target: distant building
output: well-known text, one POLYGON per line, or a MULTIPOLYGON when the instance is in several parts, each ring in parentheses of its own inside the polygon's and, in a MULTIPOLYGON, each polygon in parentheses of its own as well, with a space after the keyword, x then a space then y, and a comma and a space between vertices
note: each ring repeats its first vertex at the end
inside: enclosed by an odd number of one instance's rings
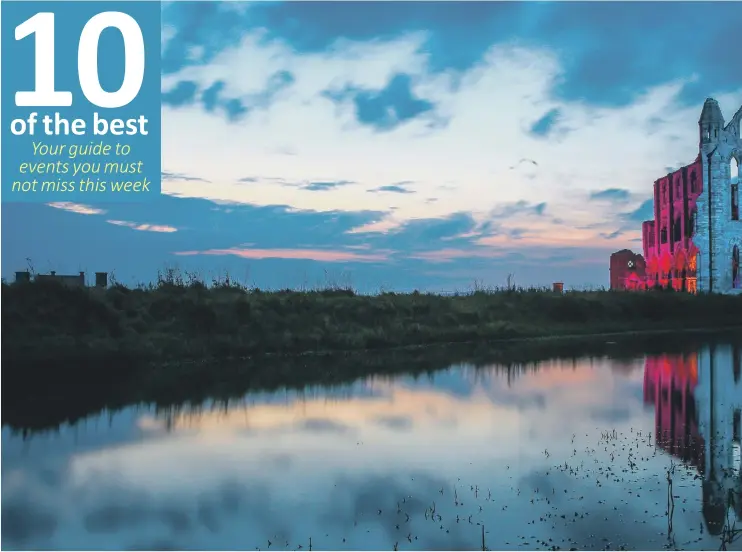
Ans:
MULTIPOLYGON (((85 278, 85 272, 81 271, 76 275, 61 275, 53 271, 48 274, 38 274, 34 275, 33 280, 39 282, 48 282, 52 281, 57 282, 74 287, 85 287, 86 283, 85 278)), ((108 272, 95 272, 95 287, 106 288, 108 284, 108 272)), ((16 283, 31 282, 31 273, 28 271, 16 271, 15 278, 16 283)))
POLYGON ((41 274, 35 275, 34 280, 39 282, 52 281, 59 282, 74 287, 85 287, 85 273, 82 271, 75 275, 58 275, 55 271, 51 271, 49 275, 41 274))
MULTIPOLYGON (((643 289, 658 286, 691 292, 742 293, 742 277, 739 264, 742 241, 742 226, 739 203, 739 168, 742 163, 742 107, 738 110, 729 123, 725 123, 717 101, 711 98, 705 101, 699 121, 699 154, 694 162, 657 180, 654 184, 653 197, 654 215, 652 220, 642 222, 643 256, 646 262, 644 281, 640 284, 615 289, 643 289)), ((614 282, 612 255, 611 262, 611 288, 614 282)))
POLYGON ((108 272, 95 272, 95 286, 99 288, 108 288, 108 272))

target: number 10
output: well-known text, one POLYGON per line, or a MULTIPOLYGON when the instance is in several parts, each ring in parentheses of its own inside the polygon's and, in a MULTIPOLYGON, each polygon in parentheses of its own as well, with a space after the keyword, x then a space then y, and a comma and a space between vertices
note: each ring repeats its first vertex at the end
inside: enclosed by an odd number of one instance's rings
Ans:
MULTIPOLYGON (((102 108, 117 108, 129 104, 138 94, 143 82, 145 63, 145 55, 143 35, 137 22, 127 13, 110 11, 100 13, 89 19, 83 28, 79 39, 78 52, 78 74, 81 90, 90 103, 102 108), (98 71, 98 51, 100 35, 107 27, 114 27, 120 31, 124 41, 125 59, 124 77, 120 88, 113 92, 108 92, 101 88, 98 71)), ((33 91, 18 91, 15 95, 16 106, 33 107, 51 107, 60 106, 67 107, 72 105, 72 92, 55 90, 54 75, 54 12, 40 12, 23 22, 15 28, 15 39, 20 40, 35 33, 35 83, 33 91)))

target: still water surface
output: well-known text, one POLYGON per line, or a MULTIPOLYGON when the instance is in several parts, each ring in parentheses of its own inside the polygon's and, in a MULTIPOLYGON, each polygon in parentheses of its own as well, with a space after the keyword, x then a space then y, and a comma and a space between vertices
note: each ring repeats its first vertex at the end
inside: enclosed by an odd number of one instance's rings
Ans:
MULTIPOLYGON (((93 418, 25 439, 4 427, 2 435, 2 546, 6 549, 310 549, 472 549, 492 549, 719 549, 727 529, 741 526, 742 481, 739 472, 739 413, 742 403, 738 349, 722 346, 694 354, 656 356, 621 362, 609 358, 546 362, 524 370, 457 365, 428 377, 369 378, 344 387, 248 394, 241 401, 164 411, 142 406, 93 418), (668 508, 668 471, 672 482, 672 505, 668 508)), ((741 537, 725 546, 730 550, 742 550, 741 537)))

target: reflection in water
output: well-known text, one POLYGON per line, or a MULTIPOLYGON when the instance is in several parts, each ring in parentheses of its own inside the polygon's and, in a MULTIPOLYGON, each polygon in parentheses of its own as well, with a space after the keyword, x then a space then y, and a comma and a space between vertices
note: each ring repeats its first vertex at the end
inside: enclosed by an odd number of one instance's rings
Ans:
POLYGON ((703 500, 702 510, 707 529, 711 534, 720 535, 725 527, 734 524, 733 516, 742 522, 742 479, 740 475, 740 422, 742 407, 742 382, 740 378, 740 365, 742 361, 742 352, 737 346, 712 346, 697 354, 665 355, 647 358, 644 377, 644 401, 655 406, 655 427, 657 445, 682 461, 696 467, 703 480, 702 488, 703 500))
POLYGON ((742 479, 740 475, 740 420, 742 409, 742 380, 740 376, 740 367, 742 352, 737 346, 713 346, 699 354, 699 387, 697 395, 699 422, 706 442, 705 453, 705 469, 703 487, 703 512, 710 531, 720 534, 728 519, 729 509, 734 509, 731 515, 742 521, 742 479))
POLYGON ((703 438, 699 433, 696 403, 694 396, 698 382, 698 353, 654 356, 646 359, 644 377, 644 397, 645 403, 654 405, 655 417, 655 433, 658 446, 682 461, 696 467, 701 475, 704 470, 703 438))
MULTIPOLYGON (((482 549, 483 538, 487 549, 657 549, 671 541, 680 549, 717 549, 740 514, 740 404, 739 351, 719 345, 696 354, 639 358, 632 362, 599 359, 542 362, 536 369, 515 371, 494 365, 484 370, 461 364, 425 377, 369 378, 344 387, 248 394, 241 401, 157 411, 154 407, 133 408, 25 440, 4 428, 2 438, 2 547, 29 549, 309 549, 360 549, 482 549), (668 521, 667 475, 674 463, 672 494, 676 505, 668 521)), ((725 543, 728 549, 741 549, 739 540, 725 543)))

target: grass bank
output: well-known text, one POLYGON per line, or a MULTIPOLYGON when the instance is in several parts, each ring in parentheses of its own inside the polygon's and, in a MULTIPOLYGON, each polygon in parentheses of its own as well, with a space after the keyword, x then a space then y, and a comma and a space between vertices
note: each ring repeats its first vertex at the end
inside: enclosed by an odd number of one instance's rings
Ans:
POLYGON ((453 296, 420 293, 359 295, 348 289, 331 289, 312 291, 264 291, 242 287, 227 281, 208 286, 196 279, 186 283, 171 274, 150 286, 131 289, 117 284, 107 289, 67 287, 53 282, 34 282, 2 286, 2 352, 6 367, 52 362, 67 364, 92 360, 137 362, 213 358, 236 358, 271 353, 301 353, 313 351, 353 351, 421 345, 620 332, 742 326, 742 296, 692 295, 662 291, 640 293, 599 291, 556 293, 533 289, 484 290, 453 296))

